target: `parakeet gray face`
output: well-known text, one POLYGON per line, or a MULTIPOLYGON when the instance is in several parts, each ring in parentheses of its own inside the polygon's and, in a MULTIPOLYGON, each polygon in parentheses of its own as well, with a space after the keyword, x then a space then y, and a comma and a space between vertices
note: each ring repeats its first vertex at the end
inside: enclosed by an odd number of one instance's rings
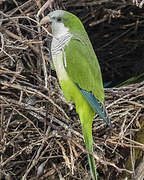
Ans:
POLYGON ((46 24, 50 24, 51 28, 52 28, 52 32, 53 36, 58 38, 67 34, 69 34, 77 36, 79 39, 79 37, 88 38, 87 34, 83 26, 83 25, 78 17, 71 13, 63 10, 56 10, 51 12, 45 17, 41 20, 40 25, 46 24))
POLYGON ((63 20, 64 15, 64 11, 60 10, 56 10, 58 11, 54 11, 48 14, 49 15, 45 17, 41 20, 40 24, 49 24, 51 27, 52 33, 54 37, 58 38, 68 33, 69 32, 69 28, 67 28, 64 24, 64 18, 63 20))

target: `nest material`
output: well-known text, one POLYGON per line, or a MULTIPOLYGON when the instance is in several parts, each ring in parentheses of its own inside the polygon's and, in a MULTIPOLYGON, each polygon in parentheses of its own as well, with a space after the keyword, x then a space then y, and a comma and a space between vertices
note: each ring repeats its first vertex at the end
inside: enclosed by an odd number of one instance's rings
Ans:
MULTIPOLYGON (((39 20, 34 17, 40 6, 39 1, 23 1, 17 1, 2 1, 3 11, 0 12, 2 21, 0 28, 1 45, 0 62, 0 101, 1 107, 0 122, 0 146, 1 160, 0 179, 59 179, 89 179, 89 168, 87 160, 87 152, 84 144, 78 115, 76 114, 74 105, 66 102, 59 87, 54 71, 51 70, 49 62, 50 53, 48 48, 42 46, 42 33, 36 22, 39 20)), ((125 164, 131 152, 136 149, 143 150, 143 144, 136 139, 137 133, 143 126, 144 114, 144 82, 126 87, 105 89, 105 96, 106 106, 113 125, 113 130, 109 129, 98 116, 93 123, 94 151, 94 156, 96 160, 96 164, 100 179, 116 179, 124 172, 129 174, 134 173, 127 169, 125 164)), ((84 1, 77 3, 68 3, 64 1, 60 1, 54 6, 64 7, 78 14, 83 11, 81 17, 86 25, 95 22, 91 13, 96 13, 98 19, 103 16, 104 21, 99 23, 107 23, 111 15, 107 13, 107 19, 104 14, 98 17, 98 12, 102 5, 107 5, 106 2, 98 4, 93 1, 84 1), (88 5, 88 9, 93 8, 87 15, 83 10, 84 4, 88 5)), ((123 4, 125 9, 129 10, 129 5, 123 4)), ((46 38, 46 43, 49 47, 50 40, 46 38)), ((96 46, 101 45, 100 37, 96 46)), ((113 46, 114 50, 118 52, 117 46, 113 46)), ((117 38, 120 39, 121 34, 117 34, 117 38)), ((113 21, 109 22, 110 28, 113 21)), ((130 158, 134 159, 133 154, 130 158)), ((126 20, 125 26, 128 25, 126 20)), ((117 2, 112 1, 112 4, 117 2)))

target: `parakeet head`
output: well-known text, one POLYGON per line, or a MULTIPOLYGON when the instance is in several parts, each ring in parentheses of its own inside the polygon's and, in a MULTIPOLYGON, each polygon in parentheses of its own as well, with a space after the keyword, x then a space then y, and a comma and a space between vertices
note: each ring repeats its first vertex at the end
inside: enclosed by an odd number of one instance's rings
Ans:
POLYGON ((75 34, 83 34, 83 32, 85 32, 84 28, 81 22, 77 16, 73 15, 73 14, 63 10, 56 10, 51 12, 41 20, 40 25, 44 25, 43 24, 47 25, 47 24, 51 26, 53 36, 56 37, 60 37, 68 33, 75 34))

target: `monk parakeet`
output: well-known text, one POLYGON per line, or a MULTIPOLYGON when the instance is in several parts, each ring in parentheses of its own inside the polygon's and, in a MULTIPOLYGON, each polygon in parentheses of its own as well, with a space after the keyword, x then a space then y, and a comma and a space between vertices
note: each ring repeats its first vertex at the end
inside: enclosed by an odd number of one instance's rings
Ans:
MULTIPOLYGON (((79 115, 86 148, 89 152, 93 152, 92 122, 96 112, 108 125, 112 126, 107 116, 106 111, 104 107, 104 92, 103 85, 100 68, 98 61, 90 41, 82 23, 81 22, 78 17, 66 11, 60 10, 56 10, 51 12, 41 20, 40 25, 49 24, 51 27, 53 37, 51 47, 52 60, 59 80, 60 85, 64 94, 64 97, 69 101, 73 102, 76 106, 76 110, 79 115)), ((88 158, 92 179, 95 180, 97 179, 97 175, 94 158, 92 155, 88 154, 88 158)))

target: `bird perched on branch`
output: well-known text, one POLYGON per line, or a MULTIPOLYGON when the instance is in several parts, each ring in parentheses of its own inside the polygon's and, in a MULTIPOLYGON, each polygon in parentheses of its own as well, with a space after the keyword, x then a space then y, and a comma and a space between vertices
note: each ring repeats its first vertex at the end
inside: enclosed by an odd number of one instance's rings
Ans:
MULTIPOLYGON (((64 94, 64 97, 69 101, 73 102, 76 106, 76 110, 79 115, 86 148, 89 152, 93 152, 92 122, 96 112, 110 127, 111 124, 104 107, 104 92, 103 85, 100 68, 98 61, 90 41, 82 23, 81 22, 78 17, 66 11, 60 10, 55 11, 51 12, 41 20, 40 25, 50 25, 52 32, 53 37, 51 47, 52 60, 59 80, 60 85, 64 94)), ((88 154, 88 158, 92 179, 95 180, 97 179, 97 175, 94 158, 92 155, 88 154)))

